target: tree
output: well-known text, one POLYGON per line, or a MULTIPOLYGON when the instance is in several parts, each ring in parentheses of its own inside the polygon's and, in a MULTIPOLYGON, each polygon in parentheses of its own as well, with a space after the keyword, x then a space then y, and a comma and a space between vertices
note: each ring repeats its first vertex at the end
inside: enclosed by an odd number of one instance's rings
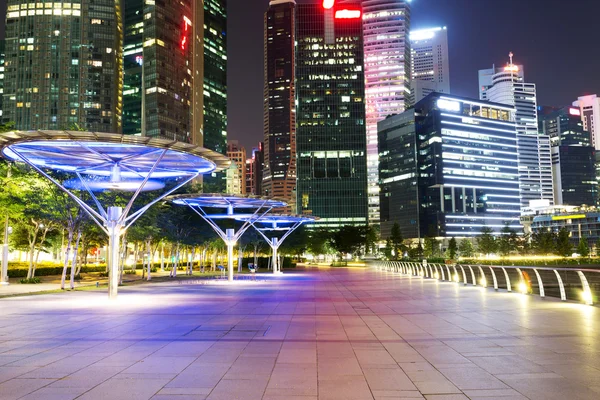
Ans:
POLYGON ((436 257, 439 253, 439 241, 434 237, 430 236, 426 236, 424 240, 425 244, 424 249, 424 254, 425 258, 432 258, 436 257))
POLYGON ((295 255, 300 262, 302 254, 304 254, 308 248, 309 238, 308 232, 305 226, 301 226, 295 231, 289 235, 286 239, 281 245, 280 249, 282 254, 295 255))
POLYGON ((497 243, 493 235, 493 231, 490 227, 484 226, 481 231, 481 233, 477 240, 478 251, 484 255, 491 254, 497 251, 497 243))
POLYGON ((458 249, 459 253, 461 257, 468 258, 473 257, 474 253, 474 247, 470 239, 462 239, 460 243, 458 249))
POLYGON ((507 223, 501 230, 501 235, 497 241, 497 248, 499 253, 503 256, 508 256, 511 252, 516 250, 518 245, 518 236, 516 232, 507 223))
POLYGON ((556 236, 553 232, 546 230, 533 233, 532 238, 532 248, 539 254, 545 254, 543 255, 554 254, 556 251, 556 236))
POLYGON ((339 254, 341 259, 346 254, 356 255, 360 251, 360 247, 365 243, 365 230, 361 227, 345 225, 332 235, 331 245, 339 254))
POLYGON ((403 255, 405 248, 403 244, 404 239, 403 238, 400 227, 398 223, 394 223, 394 225, 392 226, 390 238, 392 249, 394 253, 394 259, 401 259, 403 255))
POLYGON ((570 241, 570 234, 565 228, 561 228, 558 234, 556 241, 556 250, 558 254, 563 257, 567 257, 571 255, 573 251, 572 245, 570 241))
POLYGON ((376 254, 378 251, 377 243, 378 244, 380 238, 379 231, 377 227, 372 225, 366 226, 365 239, 366 252, 370 254, 376 254))
POLYGON ((580 256, 584 257, 588 257, 590 253, 589 245, 588 244, 588 240, 586 236, 582 236, 580 240, 577 248, 577 252, 580 256))
POLYGON ((458 247, 456 239, 453 236, 449 241, 447 252, 447 255, 450 260, 455 260, 456 258, 458 247))

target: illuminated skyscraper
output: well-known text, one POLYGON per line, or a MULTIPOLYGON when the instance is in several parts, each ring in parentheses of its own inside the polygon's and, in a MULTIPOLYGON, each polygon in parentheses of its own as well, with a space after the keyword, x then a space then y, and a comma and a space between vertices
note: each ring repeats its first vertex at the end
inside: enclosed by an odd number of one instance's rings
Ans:
POLYGON ((204 99, 203 103, 204 111, 204 147, 223 154, 227 152, 227 0, 204 0, 204 72, 204 99))
POLYGON ((269 2, 269 8, 265 14, 264 25, 264 162, 263 182, 262 189, 265 195, 274 196, 285 199, 291 204, 295 203, 294 192, 296 185, 296 140, 295 85, 294 81, 295 65, 295 0, 274 0, 269 2))
POLYGON ((364 43, 366 99, 367 157, 369 205, 369 221, 373 223, 379 223, 379 190, 377 132, 377 123, 388 116, 404 112, 409 102, 410 88, 410 44, 409 40, 410 22, 410 8, 408 0, 362 0, 364 15, 364 43))
POLYGON ((414 102, 418 102, 432 92, 450 94, 449 56, 448 49, 448 39, 446 27, 439 27, 435 28, 427 29, 416 31, 411 31, 410 35, 411 49, 411 79, 412 97, 414 102))
POLYGON ((202 96, 202 59, 195 56, 202 53, 202 34, 203 30, 202 7, 196 7, 197 2, 190 0, 170 3, 148 2, 141 0, 129 0, 124 2, 125 22, 125 43, 124 48, 125 82, 123 94, 124 100, 124 133, 153 137, 157 137, 199 144, 203 144, 202 131, 202 99, 195 98, 199 84, 199 91, 202 96))
POLYGON ((366 152, 365 96, 362 13, 360 3, 348 1, 336 3, 327 0, 324 4, 303 4, 297 6, 296 100, 298 175, 297 192, 298 212, 310 213, 321 218, 314 226, 338 227, 344 225, 364 225, 368 222, 366 152))
POLYGON ((538 122, 536 88, 536 84, 525 82, 524 69, 522 65, 513 64, 513 54, 510 52, 510 62, 504 67, 479 70, 480 99, 513 106, 516 110, 516 122, 519 151, 519 172, 521 188, 521 203, 523 209, 529 207, 531 201, 540 200, 548 200, 552 205, 554 201, 550 143, 550 137, 538 134, 538 122), (536 136, 535 138, 526 136, 536 136))
POLYGON ((514 107, 505 105, 433 92, 404 113, 379 122, 381 191, 381 231, 384 238, 389 237, 394 223, 399 223, 405 238, 444 237, 471 237, 480 235, 483 227, 491 228, 497 235, 505 225, 520 231, 520 187, 518 171, 519 166, 514 107))
POLYGON ((122 98, 122 21, 121 2, 112 0, 79 0, 44 2, 29 2, 17 0, 7 0, 5 75, 3 101, 3 120, 16 122, 16 129, 66 129, 78 127, 92 131, 121 132, 122 98))

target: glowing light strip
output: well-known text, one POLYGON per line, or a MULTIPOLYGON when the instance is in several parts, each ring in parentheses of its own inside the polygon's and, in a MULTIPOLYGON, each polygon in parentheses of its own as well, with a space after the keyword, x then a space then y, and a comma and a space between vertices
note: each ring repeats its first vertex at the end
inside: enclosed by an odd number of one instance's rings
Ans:
MULTIPOLYGON (((494 120, 486 119, 482 117, 474 116, 468 116, 467 119, 468 118, 479 121, 480 122, 489 123, 508 126, 509 127, 514 127, 517 125, 514 123, 506 122, 502 122, 494 120)), ((442 116, 450 117, 455 118, 461 119, 466 118, 464 115, 456 114, 441 113, 442 116)), ((477 126, 479 125, 474 125, 477 126)))
MULTIPOLYGON (((521 174, 514 174, 496 171, 477 170, 475 169, 467 169, 448 167, 444 167, 444 171, 448 170, 449 171, 456 171, 475 172, 482 173, 506 175, 518 178, 521 174)), ((461 175, 455 174, 453 174, 459 176, 463 176, 461 175)), ((472 176, 470 175, 463 175, 465 176, 472 176)), ((484 179, 487 176, 483 176, 484 179)), ((488 175, 487 178, 491 178, 488 175)), ((498 179, 503 179, 499 177, 498 177, 498 179)), ((477 175, 472 175, 475 176, 477 175)))
POLYGON ((449 159, 444 159, 443 161, 444 163, 461 164, 467 164, 477 166, 489 167, 492 166, 502 168, 518 170, 519 168, 520 167, 506 166, 498 166, 491 164, 472 162, 459 160, 449 159))
POLYGON ((521 199, 521 196, 514 196, 498 194, 487 194, 487 197, 500 198, 508 198, 521 199))
POLYGON ((454 132, 471 135, 476 135, 485 136, 491 138, 495 138, 501 140, 506 140, 511 141, 518 142, 519 139, 515 138, 513 138, 498 136, 486 133, 478 132, 466 131, 455 129, 449 129, 445 128, 447 129, 442 129, 442 132, 446 131, 447 132, 454 132))
MULTIPOLYGON (((452 139, 453 140, 472 143, 478 143, 480 144, 498 146, 509 147, 513 148, 518 149, 517 145, 502 144, 496 143, 498 142, 488 141, 488 142, 480 140, 462 137, 462 136, 453 135, 446 133, 442 133, 442 135, 452 139)), ((452 132, 452 130, 449 131, 452 132)))
MULTIPOLYGON (((453 187, 471 189, 493 190, 508 191, 520 192, 520 189, 516 189, 504 188, 496 187, 476 186, 470 186, 454 184, 446 184, 443 186, 449 187, 453 187)), ((519 198, 521 197, 516 197, 519 198)))
MULTIPOLYGON (((454 215, 450 214, 445 216, 446 219, 464 219, 483 220, 487 219, 494 220, 504 220, 509 218, 503 217, 482 216, 476 215, 478 216, 472 215, 454 215)), ((510 212, 515 212, 515 209, 510 212)))
MULTIPOLYGON (((480 228, 487 227, 493 227, 502 228, 506 226, 507 225, 498 225, 478 224, 446 224, 446 226, 453 227, 482 227, 480 228)), ((520 225, 509 225, 509 228, 517 229, 521 229, 524 228, 520 225)), ((481 233, 476 233, 479 234, 481 233)))
MULTIPOLYGON (((484 149, 480 149, 463 146, 458 146, 446 144, 442 144, 443 147, 459 149, 464 150, 469 150, 483 152, 489 152, 502 154, 511 155, 517 156, 519 154, 516 152, 509 152, 498 150, 484 149)), ((513 160, 516 164, 517 160, 517 159, 513 160)), ((473 155, 476 156, 478 155, 473 155)))
POLYGON ((441 120, 442 124, 446 124, 465 127, 468 127, 479 130, 480 129, 493 131, 507 133, 514 134, 516 138, 516 127, 515 125, 515 130, 505 130, 496 128, 486 127, 479 125, 473 125, 455 122, 445 120, 441 120))
POLYGON ((515 111, 515 108, 508 107, 494 104, 489 104, 472 101, 468 100, 451 98, 451 97, 442 96, 439 98, 451 101, 459 101, 463 103, 474 105, 482 106, 487 108, 496 109, 500 109, 510 111, 515 111))
POLYGON ((466 177, 462 175, 450 175, 444 174, 444 178, 447 179, 465 180, 470 181, 481 181, 493 183, 501 183, 508 184, 519 185, 519 181, 517 180, 512 181, 508 180, 499 179, 495 179, 477 178, 466 177))
MULTIPOLYGON (((498 161, 510 162, 516 164, 517 164, 517 160, 506 159, 495 157, 491 157, 480 155, 473 155, 447 152, 442 154, 442 158, 445 160, 446 158, 450 159, 459 160, 456 158, 452 158, 455 157, 467 157, 480 159, 484 159, 498 161)), ((509 167, 507 166, 502 166, 505 167, 509 167)))

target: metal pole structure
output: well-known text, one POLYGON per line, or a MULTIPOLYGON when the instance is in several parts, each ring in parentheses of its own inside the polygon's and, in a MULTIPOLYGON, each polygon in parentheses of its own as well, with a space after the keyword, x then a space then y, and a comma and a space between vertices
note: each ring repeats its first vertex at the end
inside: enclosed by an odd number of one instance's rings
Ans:
POLYGON ((274 237, 271 242, 272 254, 272 261, 273 273, 275 274, 279 274, 280 272, 279 266, 278 263, 278 246, 279 248, 278 238, 274 237))
POLYGON ((236 244, 235 233, 234 229, 226 229, 226 235, 227 239, 226 242, 227 246, 228 268, 228 281, 232 282, 234 273, 233 268, 233 252, 235 244, 236 244))
MULTIPOLYGON (((2 264, 1 269, 0 284, 5 285, 9 285, 8 274, 8 267, 9 245, 9 218, 8 211, 5 218, 4 237, 4 241, 2 255, 2 264)), ((8 163, 7 178, 10 179, 11 175, 11 169, 12 163, 8 163)))
POLYGON ((107 258, 109 269, 109 298, 116 298, 118 293, 119 277, 120 245, 120 238, 122 226, 120 223, 120 219, 122 211, 122 208, 118 207, 108 207, 108 217, 107 226, 109 233, 109 241, 107 258))

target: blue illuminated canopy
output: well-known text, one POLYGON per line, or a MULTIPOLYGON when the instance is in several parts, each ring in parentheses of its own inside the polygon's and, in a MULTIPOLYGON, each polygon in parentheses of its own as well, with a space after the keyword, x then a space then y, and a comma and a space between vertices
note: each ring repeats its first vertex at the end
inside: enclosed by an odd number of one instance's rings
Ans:
POLYGON ((178 205, 187 205, 193 207, 229 209, 227 208, 240 209, 255 209, 268 207, 269 208, 278 208, 287 206, 286 202, 280 199, 259 196, 247 195, 219 194, 194 194, 190 195, 182 195, 172 196, 167 199, 178 205))
POLYGON ((155 138, 116 134, 72 131, 16 131, 0 134, 0 143, 2 154, 5 158, 16 161, 25 161, 40 168, 100 177, 110 179, 118 172, 119 178, 143 181, 150 173, 153 180, 175 178, 187 175, 209 173, 217 169, 225 169, 230 161, 224 156, 196 145, 155 138), (158 156, 162 157, 157 165, 158 156))

